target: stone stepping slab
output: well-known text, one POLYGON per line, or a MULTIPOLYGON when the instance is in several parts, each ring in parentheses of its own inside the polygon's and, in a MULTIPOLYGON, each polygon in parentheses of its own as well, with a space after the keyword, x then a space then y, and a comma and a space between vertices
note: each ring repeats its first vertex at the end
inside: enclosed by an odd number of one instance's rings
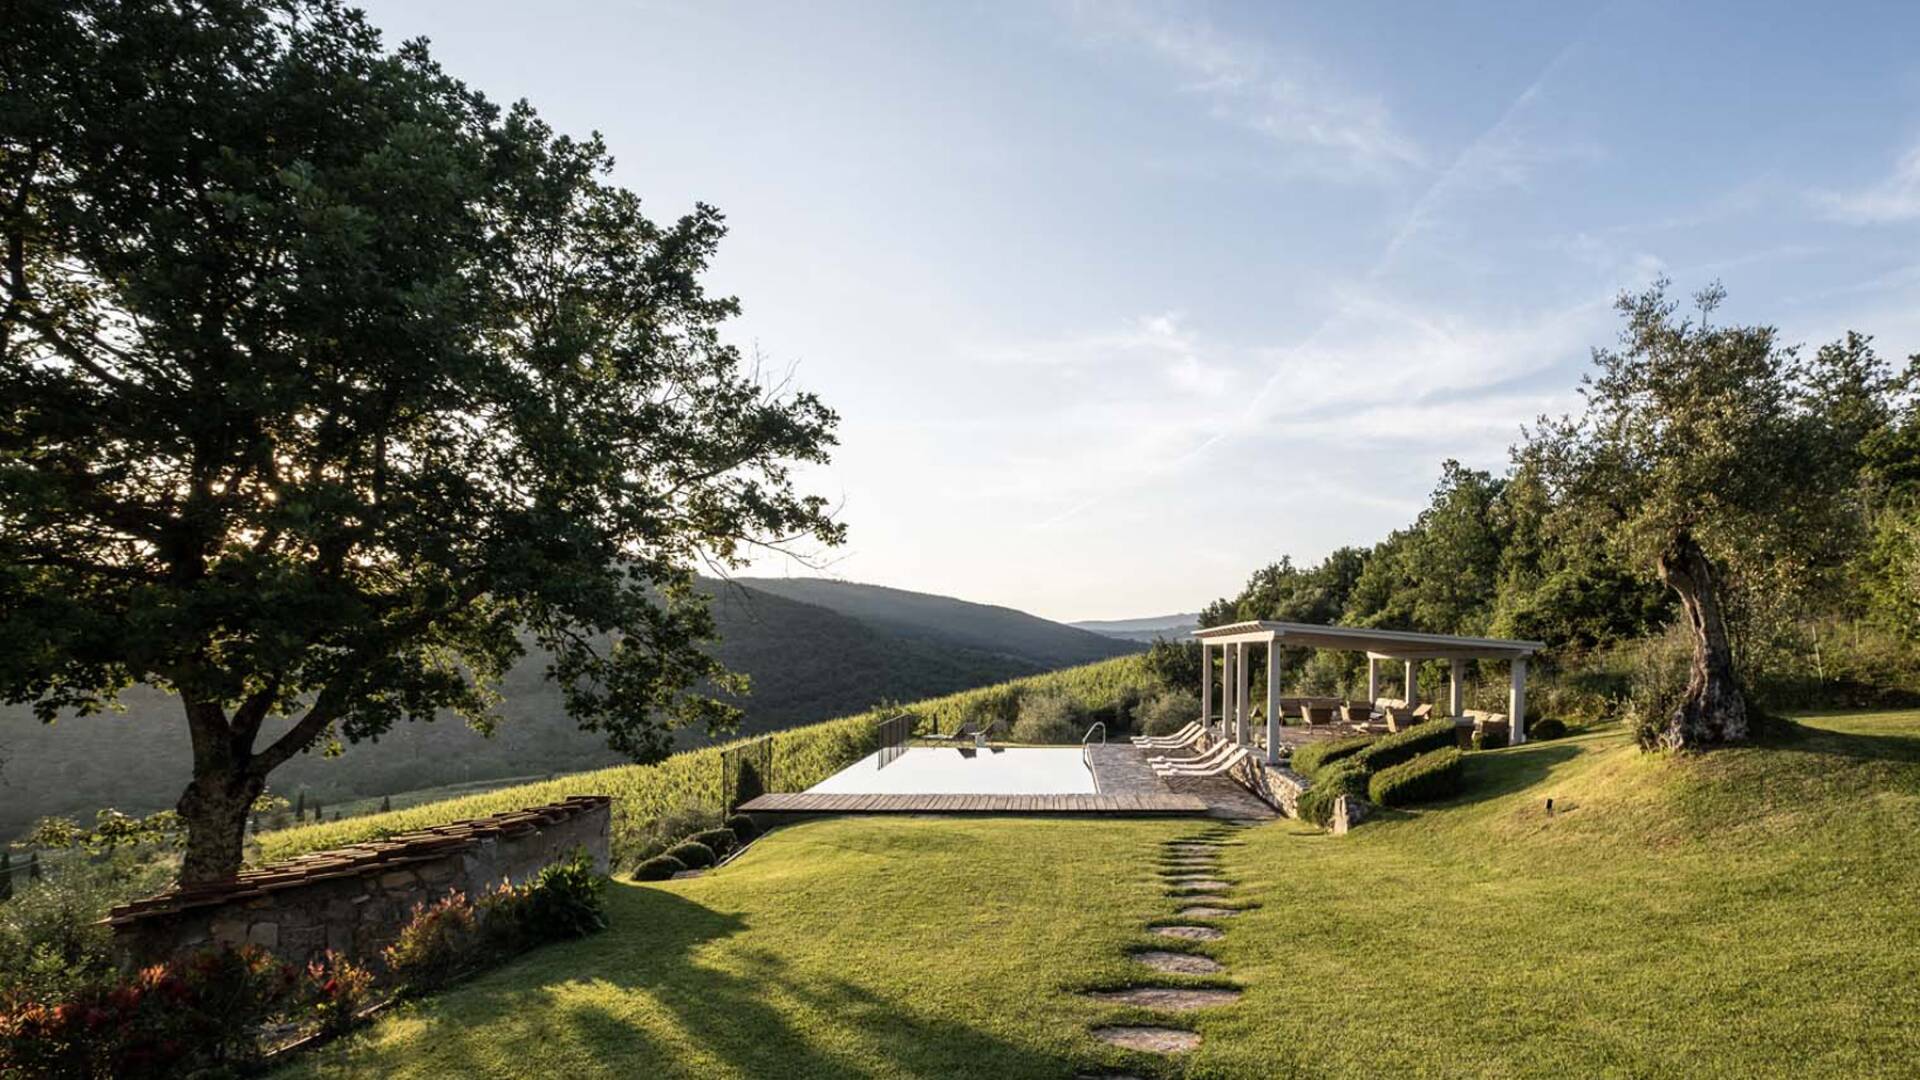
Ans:
POLYGON ((1194 941, 1210 941, 1219 940, 1225 937, 1225 932, 1218 928, 1201 926, 1170 925, 1151 928, 1152 932, 1159 936, 1194 941))
POLYGON ((1149 1026, 1116 1025, 1092 1028, 1093 1037, 1111 1045, 1126 1049, 1158 1054, 1175 1054, 1190 1051, 1200 1044, 1200 1035, 1196 1032, 1172 1028, 1149 1026))
POLYGON ((1130 958, 1161 973, 1191 975, 1212 975, 1224 972, 1224 966, 1209 957, 1193 953, 1175 952, 1160 950, 1149 950, 1133 953, 1130 958))
POLYGON ((1135 987, 1116 991, 1091 991, 1084 994, 1088 998, 1109 1003, 1173 1012, 1183 1012, 1232 1004, 1243 995, 1237 989, 1172 987, 1135 987))
POLYGON ((1184 907, 1175 914, 1185 918, 1224 918, 1236 916, 1241 913, 1240 909, 1205 905, 1184 907))
POLYGON ((1233 887, 1230 883, 1223 880, 1201 877, 1177 878, 1169 880, 1168 885, 1173 889, 1212 892, 1225 891, 1233 887))

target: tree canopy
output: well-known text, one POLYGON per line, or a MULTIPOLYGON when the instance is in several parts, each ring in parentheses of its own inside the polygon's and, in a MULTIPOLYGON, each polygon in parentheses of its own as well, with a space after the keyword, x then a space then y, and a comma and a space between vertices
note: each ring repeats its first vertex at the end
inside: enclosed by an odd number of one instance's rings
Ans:
POLYGON ((525 102, 502 109, 442 71, 419 41, 388 51, 360 14, 322 0, 230 0, 188 7, 93 1, 19 4, 0 52, 0 230, 7 248, 0 327, 0 638, 0 694, 53 716, 100 709, 135 681, 179 693, 196 766, 178 808, 189 829, 185 879, 220 877, 237 869, 244 816, 272 769, 297 753, 451 709, 487 726, 491 684, 531 639, 550 652, 571 714, 636 759, 663 754, 676 725, 727 726, 734 712, 701 692, 730 678, 702 649, 712 624, 690 582, 696 564, 738 564, 755 544, 841 539, 823 501, 795 490, 794 464, 825 460, 836 418, 816 397, 770 384, 721 334, 738 303, 706 292, 700 280, 726 229, 720 212, 703 205, 666 225, 649 219, 636 196, 608 181, 613 161, 601 140, 556 134, 525 102), (289 718, 278 737, 261 741, 271 717, 289 718))

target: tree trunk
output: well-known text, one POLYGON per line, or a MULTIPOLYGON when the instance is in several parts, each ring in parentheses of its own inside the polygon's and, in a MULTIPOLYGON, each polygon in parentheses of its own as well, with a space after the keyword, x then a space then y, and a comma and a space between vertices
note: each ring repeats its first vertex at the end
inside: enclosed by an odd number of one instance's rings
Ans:
POLYGON ((175 806, 187 829, 187 840, 179 881, 184 886, 225 880, 234 877, 241 869, 247 820, 254 802, 264 790, 264 778, 245 768, 196 775, 175 806))
POLYGON ((1681 531, 1658 560, 1661 580, 1679 596, 1692 638, 1693 653, 1685 696, 1670 718, 1660 741, 1669 749, 1687 749, 1747 740, 1749 732, 1746 702, 1734 668, 1731 646, 1719 597, 1715 567, 1690 533, 1681 531))

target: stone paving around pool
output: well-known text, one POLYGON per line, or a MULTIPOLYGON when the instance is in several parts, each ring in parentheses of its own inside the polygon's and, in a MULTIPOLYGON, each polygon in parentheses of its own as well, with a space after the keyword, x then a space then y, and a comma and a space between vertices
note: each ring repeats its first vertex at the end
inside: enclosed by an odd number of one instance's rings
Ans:
MULTIPOLYGON (((1164 779, 1151 768, 1143 751, 1130 743, 1090 744, 1088 750, 1101 793, 1131 795, 1193 795, 1206 803, 1208 816, 1229 820, 1255 821, 1271 819, 1281 815, 1275 809, 1238 782, 1226 776, 1164 779)), ((1184 751, 1176 751, 1171 756, 1182 757, 1193 755, 1184 751)))
MULTIPOLYGON (((1089 1032, 1101 1042, 1138 1054, 1165 1057, 1183 1054, 1200 1046, 1201 1033, 1179 1025, 1178 1016, 1230 1004, 1240 999, 1242 989, 1219 982, 1231 972, 1201 950, 1204 943, 1224 939, 1226 927, 1213 924, 1238 914, 1245 907, 1232 897, 1234 883, 1220 872, 1219 859, 1222 848, 1237 844, 1232 834, 1253 822, 1230 820, 1196 835, 1163 843, 1153 859, 1167 895, 1178 909, 1173 920, 1157 920, 1146 929, 1169 942, 1169 946, 1137 950, 1130 955, 1142 966, 1142 976, 1136 985, 1084 992, 1089 999, 1165 1016, 1166 1021, 1111 1022, 1094 1026, 1089 1032), (1194 943, 1191 950, 1170 947, 1177 942, 1194 943), (1181 979, 1208 979, 1207 983, 1185 982, 1181 979), (1147 972, 1170 977, 1159 981, 1147 972)), ((1082 1073, 1082 1080, 1122 1080, 1132 1074, 1121 1072, 1082 1073)))

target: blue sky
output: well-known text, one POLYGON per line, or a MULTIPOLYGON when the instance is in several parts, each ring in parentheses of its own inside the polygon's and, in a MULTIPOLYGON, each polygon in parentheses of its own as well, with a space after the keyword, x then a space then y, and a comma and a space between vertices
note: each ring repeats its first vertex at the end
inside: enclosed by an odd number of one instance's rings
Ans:
POLYGON ((1920 9, 1905 5, 1673 4, 519 3, 374 0, 367 8, 392 41, 425 34, 448 69, 502 101, 526 96, 562 131, 602 131, 619 160, 615 178, 669 217, 702 200, 726 211, 733 229, 712 279, 746 306, 735 338, 841 411, 843 446, 806 484, 841 503, 851 542, 816 569, 769 559, 758 572, 820 573, 1018 607, 1059 619, 1125 617, 1193 609, 1283 554, 1310 561, 1341 544, 1370 543, 1417 513, 1447 457, 1499 469, 1523 422, 1569 408, 1590 348, 1613 340, 1612 296, 1664 272, 1686 293, 1719 279, 1732 293, 1723 318, 1769 322, 1810 347, 1852 328, 1874 334, 1885 356, 1920 351, 1920 9))

